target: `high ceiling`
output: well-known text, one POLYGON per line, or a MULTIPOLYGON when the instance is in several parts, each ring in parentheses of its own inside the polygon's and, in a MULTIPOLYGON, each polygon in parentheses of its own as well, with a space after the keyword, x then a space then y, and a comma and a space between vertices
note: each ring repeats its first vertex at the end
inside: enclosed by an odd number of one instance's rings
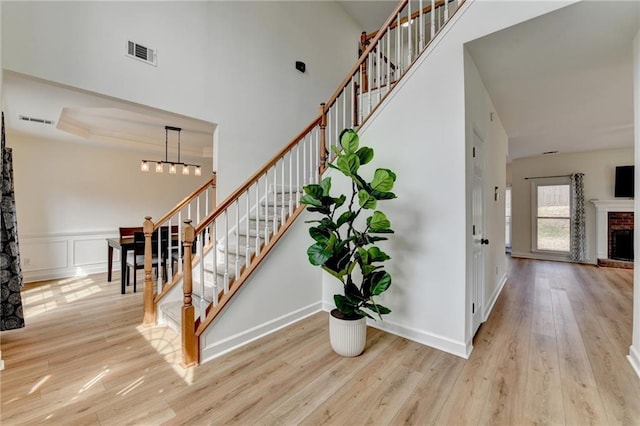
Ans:
POLYGON ((572 152, 633 146, 633 114, 632 41, 638 30, 639 3, 634 1, 583 1, 471 42, 468 47, 509 137, 510 159, 538 155, 548 151, 572 152))
MULTIPOLYGON (((510 159, 538 155, 546 151, 572 152, 633 146, 633 115, 631 42, 637 31, 640 1, 583 1, 471 42, 467 44, 509 137, 510 159)), ((169 125, 183 128, 181 140, 183 156, 211 156, 214 125, 169 113, 5 72, 3 83, 3 105, 9 131, 53 139, 61 139, 100 144, 141 151, 164 151, 164 126, 169 125), (18 115, 54 120, 53 126, 19 120, 18 115)), ((341 0, 340 4, 366 32, 370 32, 380 27, 396 5, 396 1, 355 1, 341 0)))

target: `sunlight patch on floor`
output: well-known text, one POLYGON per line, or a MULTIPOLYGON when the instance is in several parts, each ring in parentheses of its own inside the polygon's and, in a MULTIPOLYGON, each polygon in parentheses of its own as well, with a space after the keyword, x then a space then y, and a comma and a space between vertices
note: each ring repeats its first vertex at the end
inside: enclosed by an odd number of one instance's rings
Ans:
POLYGON ((192 384, 194 380, 193 372, 193 368, 184 368, 181 364, 181 343, 180 336, 172 330, 166 327, 152 327, 138 326, 137 330, 159 354, 164 355, 164 359, 172 368, 177 375, 188 385, 192 384))
POLYGON ((43 377, 37 382, 32 386, 28 393, 28 395, 30 395, 37 391, 47 380, 51 378, 51 375, 47 375, 43 377))

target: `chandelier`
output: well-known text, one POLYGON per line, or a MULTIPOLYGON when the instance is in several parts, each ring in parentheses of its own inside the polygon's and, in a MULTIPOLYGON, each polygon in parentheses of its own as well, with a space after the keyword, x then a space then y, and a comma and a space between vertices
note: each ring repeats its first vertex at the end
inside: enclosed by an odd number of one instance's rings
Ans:
POLYGON ((155 164, 154 168, 156 173, 163 173, 164 171, 165 164, 167 164, 169 174, 177 174, 179 168, 181 168, 181 174, 186 175, 190 175, 192 167, 195 176, 201 176, 202 170, 200 165, 183 163, 180 158, 180 137, 181 127, 165 126, 165 160, 141 160, 141 172, 149 172, 151 163, 155 164), (177 161, 168 161, 168 137, 169 131, 177 132, 177 161))

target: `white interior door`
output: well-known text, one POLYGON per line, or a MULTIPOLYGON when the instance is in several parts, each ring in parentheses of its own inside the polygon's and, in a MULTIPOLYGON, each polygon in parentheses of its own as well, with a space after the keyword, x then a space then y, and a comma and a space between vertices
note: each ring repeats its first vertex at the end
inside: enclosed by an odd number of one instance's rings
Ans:
POLYGON ((474 131, 473 148, 473 183, 472 206, 472 219, 473 223, 472 228, 473 250, 472 273, 472 297, 471 314, 472 334, 476 333, 482 321, 482 306, 484 283, 484 247, 489 243, 484 234, 485 221, 484 214, 485 207, 484 204, 484 166, 483 143, 480 137, 474 131))

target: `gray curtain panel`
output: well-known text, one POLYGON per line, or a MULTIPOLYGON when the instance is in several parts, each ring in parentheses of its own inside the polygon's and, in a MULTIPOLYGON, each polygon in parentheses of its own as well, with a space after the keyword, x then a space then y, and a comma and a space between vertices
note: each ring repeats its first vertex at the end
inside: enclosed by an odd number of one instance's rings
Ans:
POLYGON ((1 224, 0 233, 0 330, 8 330, 20 328, 25 326, 22 306, 21 291, 23 280, 19 256, 19 251, 15 200, 14 193, 12 155, 12 149, 6 148, 4 118, 4 114, 2 113, 1 145, 2 151, 1 174, 1 192, 0 205, 1 209, 0 220, 1 224))
POLYGON ((587 262, 586 245, 586 235, 585 214, 583 173, 575 173, 570 176, 571 182, 571 233, 570 256, 571 260, 577 262, 587 262))

